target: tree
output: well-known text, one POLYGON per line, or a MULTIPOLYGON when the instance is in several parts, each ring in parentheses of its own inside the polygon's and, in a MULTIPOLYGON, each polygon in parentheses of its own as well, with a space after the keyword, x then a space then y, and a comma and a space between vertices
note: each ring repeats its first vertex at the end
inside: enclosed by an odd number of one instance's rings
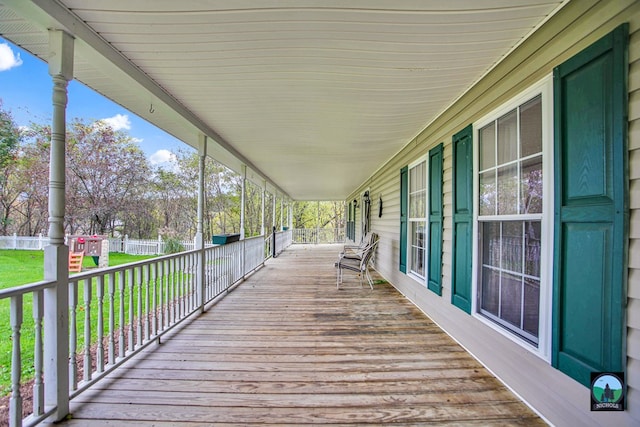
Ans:
POLYGON ((127 134, 115 131, 109 126, 100 122, 89 124, 76 120, 69 126, 67 138, 68 142, 67 149, 68 169, 67 180, 70 192, 68 207, 81 214, 85 219, 83 231, 88 234, 100 234, 113 233, 113 226, 124 209, 129 209, 133 199, 143 193, 146 185, 149 168, 144 154, 127 134))
MULTIPOLYGON (((17 234, 30 236, 47 232, 48 214, 48 204, 49 142, 42 144, 24 140, 20 152, 20 159, 16 173, 22 185, 20 199, 14 210, 17 234)), ((25 135, 29 135, 28 131, 25 135)))
POLYGON ((19 162, 19 148, 21 140, 21 133, 9 112, 4 110, 0 100, 0 233, 6 236, 10 224, 12 211, 17 200, 20 195, 20 183, 16 172, 19 162))

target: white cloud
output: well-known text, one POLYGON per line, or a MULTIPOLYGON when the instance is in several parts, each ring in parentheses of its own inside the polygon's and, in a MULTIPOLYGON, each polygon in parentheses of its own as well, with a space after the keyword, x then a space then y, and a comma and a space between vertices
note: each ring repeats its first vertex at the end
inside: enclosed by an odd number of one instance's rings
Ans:
POLYGON ((0 43, 0 71, 5 71, 18 66, 22 65, 22 61, 19 54, 14 54, 10 46, 6 43, 0 43))
POLYGON ((176 156, 170 151, 165 149, 161 149, 152 154, 149 158, 150 163, 153 165, 162 166, 166 166, 170 168, 174 168, 176 166, 175 161, 176 163, 176 156))
POLYGON ((122 130, 122 129, 129 130, 131 129, 131 123, 129 119, 128 115, 116 114, 115 116, 108 118, 103 119, 100 121, 109 126, 115 131, 122 130))

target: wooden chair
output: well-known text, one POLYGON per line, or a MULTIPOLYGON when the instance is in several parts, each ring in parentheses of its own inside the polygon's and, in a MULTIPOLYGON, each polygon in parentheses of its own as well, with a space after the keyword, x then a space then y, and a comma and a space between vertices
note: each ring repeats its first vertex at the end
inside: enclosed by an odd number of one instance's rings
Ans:
POLYGON ((363 280, 365 277, 371 289, 373 289, 373 280, 369 272, 369 266, 374 254, 379 240, 375 239, 359 253, 360 256, 352 256, 341 254, 340 259, 336 262, 337 272, 337 288, 339 289, 343 281, 343 271, 349 271, 354 272, 359 275, 361 287, 363 286, 363 280))

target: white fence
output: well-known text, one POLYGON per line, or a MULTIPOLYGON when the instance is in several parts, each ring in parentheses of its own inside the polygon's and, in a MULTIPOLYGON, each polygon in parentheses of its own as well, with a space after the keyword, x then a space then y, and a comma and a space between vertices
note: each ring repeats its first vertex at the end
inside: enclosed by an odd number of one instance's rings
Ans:
MULTIPOLYGON (((345 229, 294 229, 289 233, 276 233, 281 238, 291 239, 286 242, 279 242, 277 247, 285 247, 291 244, 345 243, 345 229)), ((133 255, 160 255, 165 254, 166 241, 160 236, 156 239, 131 239, 125 236, 121 238, 109 238, 109 252, 115 252, 133 255)), ((49 243, 49 238, 41 234, 35 237, 19 236, 15 235, 9 236, 0 236, 0 249, 29 250, 43 250, 49 243)), ((181 240, 177 242, 183 246, 185 252, 196 249, 195 240, 181 240)), ((205 247, 212 247, 212 243, 205 243, 205 247)))
MULTIPOLYGON (((115 252, 136 255, 160 255, 165 253, 166 242, 159 236, 157 240, 151 239, 147 240, 131 239, 126 236, 122 238, 109 238, 109 252, 115 252)), ((34 237, 14 235, 10 236, 0 236, 0 249, 29 250, 43 250, 49 243, 49 238, 41 235, 34 237)), ((195 239, 193 240, 185 240, 177 241, 184 247, 184 251, 195 250, 195 239)), ((214 246, 210 243, 205 243, 206 247, 214 246)))

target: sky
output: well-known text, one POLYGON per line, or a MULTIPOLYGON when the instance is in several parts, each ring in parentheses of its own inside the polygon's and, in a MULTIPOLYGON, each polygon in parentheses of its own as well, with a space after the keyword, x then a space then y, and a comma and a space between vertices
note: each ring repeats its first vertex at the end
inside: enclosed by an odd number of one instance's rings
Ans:
MULTIPOLYGON (((50 124, 53 110, 51 101, 52 81, 48 73, 48 67, 46 63, 0 37, 0 98, 3 110, 10 112, 16 125, 28 127, 30 123, 50 124)), ((172 153, 179 149, 190 150, 189 146, 89 88, 74 80, 69 83, 68 90, 67 121, 78 118, 88 123, 98 120, 104 120, 116 130, 124 130, 135 140, 146 155, 152 165, 168 168, 172 168, 172 153)))

